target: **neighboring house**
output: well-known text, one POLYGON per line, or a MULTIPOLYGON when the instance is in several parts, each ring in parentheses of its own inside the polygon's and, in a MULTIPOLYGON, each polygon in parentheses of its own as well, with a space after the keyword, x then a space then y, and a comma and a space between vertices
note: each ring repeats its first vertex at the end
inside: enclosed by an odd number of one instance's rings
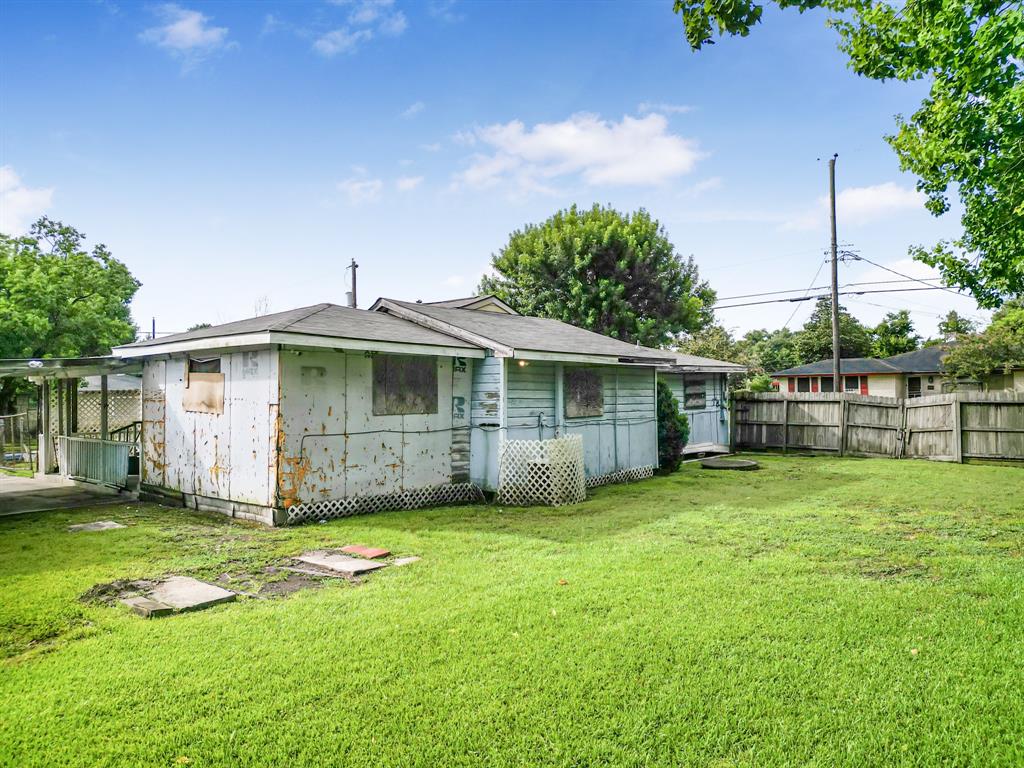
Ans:
MULTIPOLYGON (((891 397, 915 397, 952 391, 959 388, 980 388, 990 391, 1024 391, 1024 369, 1012 371, 1008 374, 993 375, 983 382, 962 382, 949 380, 943 369, 942 360, 948 350, 947 345, 934 345, 883 359, 865 358, 851 358, 841 360, 842 391, 891 397)), ((833 392, 833 361, 829 359, 780 371, 772 375, 781 392, 833 392)))
POLYGON ((174 495, 189 505, 277 524, 297 515, 318 518, 396 506, 408 507, 477 497, 480 490, 496 490, 501 439, 542 439, 575 432, 583 436, 585 473, 589 484, 651 474, 657 464, 656 367, 673 363, 674 354, 626 343, 553 320, 521 316, 493 297, 472 298, 427 304, 380 299, 370 311, 322 304, 118 347, 113 354, 143 362, 143 486, 151 491, 174 495))
POLYGON ((738 364, 701 357, 676 353, 672 365, 660 370, 658 376, 666 381, 680 405, 680 412, 687 415, 690 431, 685 453, 724 452, 729 450, 729 418, 727 378, 729 374, 740 374, 746 371, 745 367, 738 364))

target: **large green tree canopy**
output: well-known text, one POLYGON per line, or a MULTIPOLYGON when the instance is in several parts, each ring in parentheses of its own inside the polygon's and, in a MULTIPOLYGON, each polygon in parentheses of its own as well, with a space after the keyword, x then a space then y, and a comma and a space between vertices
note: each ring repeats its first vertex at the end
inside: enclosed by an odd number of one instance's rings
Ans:
POLYGON ((685 259, 678 255, 659 223, 643 210, 624 215, 611 208, 598 205, 582 211, 575 206, 559 212, 540 225, 530 225, 511 234, 508 244, 492 258, 493 275, 482 278, 480 290, 498 296, 522 313, 554 318, 620 339, 650 346, 663 346, 685 332, 697 331, 711 321, 715 295, 706 282, 701 281, 692 258, 685 259))
MULTIPOLYGON (((917 259, 939 268, 948 283, 969 290, 982 306, 997 307, 1006 297, 1024 295, 1024 29, 1024 8, 1019 0, 906 0, 901 4, 868 0, 773 0, 780 8, 827 9, 835 13, 829 22, 840 34, 840 45, 855 73, 877 80, 928 80, 931 92, 911 118, 897 116, 897 131, 886 138, 899 157, 902 168, 918 176, 918 188, 927 195, 926 207, 937 216, 948 211, 951 191, 960 196, 963 234, 958 240, 910 249, 917 259)), ((712 42, 713 33, 746 36, 761 19, 764 6, 755 0, 674 0, 674 10, 681 15, 689 44, 695 49, 712 42)))
POLYGON ((1007 303, 995 313, 989 326, 981 333, 960 335, 958 341, 943 360, 944 366, 953 377, 981 380, 992 374, 1009 372, 1014 369, 1024 368, 1024 302, 1018 300, 1007 303))
MULTIPOLYGON (((129 304, 140 284, 130 273, 125 265, 112 257, 105 245, 96 245, 89 253, 85 250, 83 234, 71 227, 43 217, 32 228, 28 236, 16 238, 0 234, 0 358, 67 357, 107 354, 113 346, 133 341, 136 331, 130 313, 129 304)), ((16 383, 12 380, 0 380, 0 407, 8 406, 16 383)))
MULTIPOLYGON (((810 317, 796 337, 796 348, 803 364, 832 357, 832 340, 831 303, 828 298, 818 300, 810 317)), ((839 310, 840 358, 868 357, 872 354, 873 339, 872 332, 840 305, 839 310)))

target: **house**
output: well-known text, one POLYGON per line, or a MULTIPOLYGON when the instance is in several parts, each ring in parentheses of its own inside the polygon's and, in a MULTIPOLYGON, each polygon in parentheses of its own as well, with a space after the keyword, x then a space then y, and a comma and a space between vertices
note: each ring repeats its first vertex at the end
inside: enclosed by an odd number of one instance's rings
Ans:
POLYGON ((659 378, 666 381, 680 405, 680 412, 687 416, 690 429, 689 439, 684 452, 688 454, 697 453, 724 452, 729 451, 730 431, 728 400, 728 375, 745 373, 746 368, 739 364, 690 355, 676 353, 672 363, 659 371, 659 378))
MULTIPOLYGON (((882 359, 868 358, 850 358, 841 360, 842 391, 863 394, 910 398, 952 391, 959 388, 981 388, 991 391, 1024 391, 1024 369, 1005 374, 991 376, 984 382, 952 382, 943 371, 942 360, 949 349, 948 345, 934 345, 882 359)), ((782 392, 833 392, 833 361, 829 359, 791 368, 771 374, 782 392)))
POLYGON ((122 346, 113 351, 116 358, 142 363, 142 488, 148 492, 171 496, 190 506, 219 511, 272 524, 394 507, 407 507, 469 499, 498 487, 499 447, 504 440, 538 440, 568 434, 582 434, 587 484, 651 475, 657 463, 656 368, 676 362, 672 354, 623 342, 553 320, 519 315, 498 299, 484 296, 429 304, 381 299, 369 310, 321 304, 122 346))

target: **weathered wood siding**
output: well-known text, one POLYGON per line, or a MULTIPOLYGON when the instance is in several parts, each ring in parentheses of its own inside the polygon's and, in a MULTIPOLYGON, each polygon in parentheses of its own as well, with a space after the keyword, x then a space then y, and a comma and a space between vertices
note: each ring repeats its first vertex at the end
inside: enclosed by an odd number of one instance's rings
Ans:
POLYGON ((472 360, 472 382, 470 420, 471 424, 470 441, 470 477, 472 482, 484 489, 495 490, 498 484, 498 457, 504 419, 502 396, 504 371, 504 359, 492 357, 472 360))
POLYGON ((596 477, 627 469, 657 465, 656 393, 653 369, 624 366, 591 366, 603 376, 603 412, 601 416, 573 419, 557 414, 565 434, 579 434, 583 435, 585 472, 588 477, 596 477))
POLYGON ((698 449, 727 448, 729 444, 729 411, 727 405, 727 393, 726 374, 706 373, 659 373, 659 378, 666 382, 679 403, 681 413, 685 414, 689 422, 690 430, 688 448, 694 450, 698 449), (703 380, 706 387, 706 403, 703 409, 685 408, 685 383, 691 380, 703 380))
POLYGON ((900 458, 924 458, 943 461, 961 461, 966 458, 1024 460, 1024 394, 1011 392, 990 393, 956 393, 907 399, 845 394, 743 394, 734 400, 735 424, 735 446, 740 449, 778 448, 834 452, 852 455, 900 458))

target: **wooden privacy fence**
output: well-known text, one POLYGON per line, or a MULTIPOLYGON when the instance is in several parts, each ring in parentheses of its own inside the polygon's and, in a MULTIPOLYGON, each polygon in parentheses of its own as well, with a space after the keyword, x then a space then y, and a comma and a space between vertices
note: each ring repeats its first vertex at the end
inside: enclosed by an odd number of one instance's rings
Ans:
POLYGON ((971 393, 946 394, 907 399, 842 393, 738 393, 732 400, 733 448, 737 450, 758 450, 773 449, 829 452, 845 455, 897 458, 924 458, 943 461, 961 462, 965 459, 995 459, 1024 461, 1024 393, 971 393))

